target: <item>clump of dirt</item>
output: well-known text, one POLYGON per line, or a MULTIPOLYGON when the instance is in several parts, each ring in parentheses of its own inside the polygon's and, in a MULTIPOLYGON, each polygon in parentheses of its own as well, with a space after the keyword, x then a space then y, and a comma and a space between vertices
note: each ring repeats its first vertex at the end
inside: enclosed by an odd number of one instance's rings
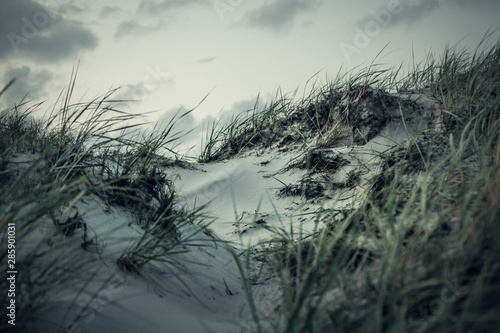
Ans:
POLYGON ((286 134, 280 141, 279 140, 278 147, 281 148, 291 144, 295 142, 299 139, 298 136, 290 134, 286 134))
POLYGON ((304 165, 303 166, 311 172, 325 172, 333 173, 341 167, 350 163, 346 160, 341 156, 343 155, 327 150, 314 149, 306 154, 304 161, 303 160, 304 165))
POLYGON ((297 106, 292 110, 283 111, 282 118, 269 123, 264 122, 257 128, 251 127, 244 130, 237 136, 228 136, 228 141, 223 143, 216 153, 212 156, 211 161, 225 159, 250 149, 276 147, 281 151, 285 151, 302 148, 297 142, 310 145, 316 138, 316 147, 330 148, 353 145, 363 145, 377 135, 390 120, 423 116, 426 106, 414 99, 406 98, 366 86, 354 86, 343 92, 336 90, 326 92, 315 100, 304 106, 297 106))
POLYGON ((341 184, 335 184, 331 182, 330 176, 334 174, 342 167, 350 164, 351 162, 343 157, 342 154, 330 149, 320 149, 316 148, 309 151, 305 154, 297 161, 290 163, 279 172, 285 172, 295 168, 300 169, 307 170, 307 173, 303 176, 298 184, 290 184, 285 186, 279 190, 278 195, 282 197, 285 196, 303 196, 306 200, 324 197, 327 190, 333 188, 348 188, 353 186, 359 180, 359 173, 355 172, 349 174, 346 181, 341 184))
POLYGON ((291 164, 285 168, 285 171, 289 170, 293 168, 306 169, 309 171, 309 174, 324 172, 332 174, 336 172, 341 167, 349 164, 350 162, 342 157, 342 155, 336 152, 326 149, 312 149, 305 154, 300 160, 296 162, 291 164))
POLYGON ((413 100, 406 99, 366 86, 355 86, 342 93, 337 91, 330 92, 322 99, 304 108, 298 109, 292 118, 300 121, 300 128, 302 133, 312 132, 316 136, 327 132, 335 126, 338 132, 336 136, 341 145, 363 145, 379 133, 389 120, 396 118, 401 118, 401 114, 407 116, 414 113, 423 113, 424 106, 413 100))
POLYGON ((385 157, 385 162, 384 171, 396 164, 398 164, 405 167, 405 173, 411 173, 414 171, 420 171, 425 170, 427 165, 432 165, 441 159, 446 149, 449 145, 449 137, 440 133, 428 133, 420 137, 415 140, 409 141, 406 146, 401 146, 391 149, 387 154, 383 154, 385 157))
POLYGON ((350 170, 347 174, 347 176, 345 180, 343 185, 347 188, 352 188, 359 182, 360 178, 360 172, 356 170, 350 170))
POLYGON ((236 222, 231 225, 234 227, 233 234, 243 234, 247 232, 251 229, 260 229, 265 228, 268 222, 269 213, 259 213, 259 218, 257 218, 252 214, 248 212, 243 211, 236 222))
POLYGON ((418 103, 385 93, 365 86, 354 88, 346 92, 333 111, 333 117, 341 122, 341 132, 340 136, 344 139, 344 144, 349 145, 363 145, 377 135, 387 123, 389 120, 401 117, 401 113, 406 114, 411 113, 415 110, 422 111, 423 107, 418 103))
POLYGON ((301 180, 299 184, 293 184, 287 185, 279 190, 278 194, 280 197, 293 196, 302 196, 307 200, 316 198, 323 197, 326 187, 324 183, 317 180, 312 179, 308 177, 301 180))
POLYGON ((336 122, 333 111, 342 99, 342 93, 337 91, 331 91, 320 100, 307 106, 306 108, 298 109, 296 119, 300 119, 300 123, 310 130, 317 131, 324 131, 325 128, 329 127, 336 122))

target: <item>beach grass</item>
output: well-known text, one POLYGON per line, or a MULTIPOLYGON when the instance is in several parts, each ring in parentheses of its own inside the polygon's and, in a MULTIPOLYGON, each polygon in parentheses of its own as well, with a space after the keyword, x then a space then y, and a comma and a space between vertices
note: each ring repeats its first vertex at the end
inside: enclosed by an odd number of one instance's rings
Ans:
MULTIPOLYGON (((418 94, 432 100, 437 109, 431 126, 396 148, 371 154, 382 160, 381 167, 369 180, 361 183, 355 173, 344 186, 356 189, 352 206, 338 210, 326 208, 311 212, 317 222, 315 233, 306 235, 291 222, 287 228, 267 228, 274 236, 246 250, 229 247, 241 278, 250 321, 240 325, 249 332, 490 332, 499 327, 500 297, 500 164, 500 42, 492 40, 491 32, 473 52, 450 45, 440 57, 429 54, 424 62, 415 64, 404 74, 402 67, 387 68, 375 61, 365 69, 340 73, 321 87, 314 80, 310 94, 299 98, 296 91, 289 94, 278 92, 273 100, 225 123, 216 119, 206 131, 198 163, 213 163, 239 156, 254 149, 266 149, 276 144, 302 143, 306 151, 331 148, 342 143, 342 122, 353 118, 349 108, 342 109, 344 120, 334 118, 332 110, 348 100, 355 104, 371 89, 399 94, 418 94), (273 312, 259 304, 258 286, 268 283, 276 286, 273 312)), ((190 274, 184 262, 176 257, 188 248, 204 246, 206 239, 198 236, 208 229, 198 228, 186 233, 183 228, 211 218, 210 205, 190 208, 181 205, 174 185, 162 163, 169 158, 176 159, 175 146, 183 136, 174 126, 185 114, 175 116, 163 130, 155 130, 147 135, 133 134, 140 116, 119 110, 111 98, 114 90, 86 103, 71 103, 76 76, 73 72, 69 85, 48 117, 42 120, 32 115, 43 106, 25 101, 0 112, 0 205, 1 263, 8 263, 8 227, 14 225, 16 230, 16 268, 19 272, 16 283, 17 322, 26 324, 36 322, 47 308, 58 306, 67 310, 61 325, 77 323, 84 315, 72 309, 86 298, 87 304, 111 283, 101 274, 110 261, 102 256, 101 240, 106 238, 87 225, 77 209, 77 203, 98 201, 110 209, 117 207, 130 213, 139 232, 112 240, 128 244, 125 250, 111 257, 119 272, 148 279, 145 268, 151 263, 168 264, 174 273, 190 274), (63 296, 69 296, 67 303, 56 301, 63 296)), ((9 290, 8 280, 2 279, 0 285, 1 290, 9 290)), ((0 314, 6 319, 8 311, 4 307, 0 314)), ((11 327, 2 320, 0 329, 11 327)))
MULTIPOLYGON (((474 52, 448 46, 441 59, 430 55, 425 62, 413 65, 413 72, 394 80, 402 72, 370 68, 327 87, 326 96, 364 85, 376 88, 417 93, 434 100, 439 110, 433 126, 394 151, 375 153, 384 160, 381 171, 370 181, 357 186, 355 205, 342 211, 331 211, 330 217, 323 219, 324 209, 316 213, 325 225, 315 235, 297 239, 285 230, 273 229, 274 238, 261 244, 257 253, 252 249, 243 256, 234 256, 242 267, 253 258, 261 263, 261 275, 252 288, 271 278, 278 284, 277 307, 272 314, 258 311, 258 304, 252 304, 253 330, 261 332, 493 332, 500 323, 494 314, 500 310, 497 299, 500 294, 500 249, 496 240, 500 235, 500 98, 500 43, 491 41, 489 34, 474 52)), ((242 131, 237 138, 228 139, 238 142, 251 142, 253 137, 242 131)), ((300 103, 282 117, 295 117, 293 112, 304 113, 300 103)), ((223 143, 220 149, 225 151, 232 143, 223 143)), ((245 279, 249 279, 249 270, 242 270, 245 279)), ((325 147, 323 139, 316 145, 325 147)), ((256 298, 247 297, 251 304, 256 298)))
MULTIPOLYGON (((68 87, 45 119, 34 118, 33 113, 42 107, 41 103, 33 105, 26 101, 0 112, 0 222, 2 263, 7 263, 12 253, 8 251, 7 233, 10 226, 15 226, 15 241, 9 249, 15 251, 16 285, 15 293, 17 330, 33 329, 44 310, 59 307, 67 313, 57 324, 70 327, 88 314, 85 309, 120 273, 108 273, 112 271, 142 275, 145 263, 162 262, 172 266, 172 272, 184 269, 182 263, 176 261, 176 254, 183 252, 182 248, 190 245, 203 246, 197 235, 202 229, 188 233, 180 233, 182 226, 207 219, 202 206, 189 210, 177 203, 177 195, 170 179, 161 166, 162 161, 178 158, 173 150, 180 134, 174 131, 175 124, 183 115, 173 118, 163 130, 144 135, 133 134, 140 125, 136 120, 141 116, 116 109, 116 100, 111 99, 115 89, 87 103, 71 103, 72 95, 76 80, 76 70, 68 87), (120 238, 102 244, 108 235, 97 233, 98 226, 88 226, 78 209, 77 203, 101 202, 107 212, 118 207, 130 213, 141 233, 134 235, 123 234, 120 238), (114 242, 129 244, 122 254, 113 254, 117 269, 109 269, 109 259, 102 256, 104 246, 112 247, 114 242), (81 304, 80 311, 74 310, 77 304, 81 304)), ((105 232, 111 235, 120 233, 120 229, 126 229, 126 224, 105 232)), ((2 319, 1 330, 15 327, 2 319)), ((2 279, 1 288, 9 291, 9 281, 2 279)), ((5 306, 1 312, 3 318, 8 318, 5 306)), ((101 223, 106 224, 106 217, 101 223)))

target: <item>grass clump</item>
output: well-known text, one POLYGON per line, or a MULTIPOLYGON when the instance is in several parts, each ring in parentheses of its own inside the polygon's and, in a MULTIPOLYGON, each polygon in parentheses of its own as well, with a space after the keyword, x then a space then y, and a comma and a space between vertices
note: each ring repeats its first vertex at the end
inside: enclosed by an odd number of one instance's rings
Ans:
MULTIPOLYGON (((0 112, 0 208, 1 262, 7 263, 7 226, 15 226, 16 232, 16 328, 20 330, 32 331, 42 325, 51 323, 64 330, 71 326, 77 327, 84 314, 74 307, 88 298, 86 310, 103 288, 109 288, 108 262, 113 260, 122 271, 142 275, 148 262, 162 262, 178 267, 183 266, 173 256, 195 241, 197 230, 182 234, 180 228, 184 225, 193 223, 202 217, 201 209, 191 211, 178 206, 176 190, 161 164, 170 158, 164 155, 165 151, 173 156, 173 147, 181 135, 173 129, 178 118, 173 118, 164 130, 141 136, 132 134, 138 125, 127 125, 140 116, 117 110, 111 98, 114 90, 87 103, 71 103, 71 96, 76 79, 73 75, 70 86, 46 119, 36 119, 33 115, 42 105, 24 102, 0 112), (96 224, 83 212, 91 203, 109 213, 113 206, 127 207, 135 218, 125 225, 116 225, 110 230, 105 219, 96 224), (141 232, 122 232, 135 223, 141 232), (118 253, 116 243, 132 245, 118 253), (113 240, 113 234, 124 234, 113 240), (51 319, 45 317, 49 311, 51 319)), ((7 280, 3 279, 0 286, 3 290, 8 290, 7 280)), ((0 325, 2 330, 12 327, 4 321, 0 325)), ((8 312, 5 308, 1 312, 5 319, 8 312)))
MULTIPOLYGON (((435 101, 438 107, 436 116, 428 129, 414 137, 405 144, 377 154, 381 160, 380 169, 369 181, 360 183, 358 173, 349 174, 345 183, 357 188, 353 204, 341 210, 323 208, 315 213, 318 220, 327 224, 313 236, 303 239, 273 228, 274 239, 263 243, 260 251, 251 251, 235 260, 250 267, 251 258, 259 258, 261 275, 253 280, 256 284, 271 278, 278 285, 274 311, 259 311, 254 286, 248 286, 249 302, 253 302, 253 331, 312 332, 486 332, 497 330, 499 322, 495 314, 499 311, 500 249, 497 240, 500 234, 500 98, 498 91, 500 76, 500 43, 487 43, 487 37, 473 54, 450 47, 440 59, 429 56, 427 62, 414 66, 414 71, 396 81, 390 71, 374 71, 375 76, 361 76, 372 84, 376 82, 401 92, 416 92, 435 101)), ((314 115, 333 125, 338 118, 327 119, 336 112, 321 113, 325 106, 310 106, 304 111, 315 109, 314 115)), ((347 118, 355 119, 360 109, 345 108, 347 118)), ((363 94, 358 88, 347 92, 353 101, 363 94)), ((250 279, 248 268, 240 270, 243 276, 250 279)), ((308 117, 310 124, 314 123, 314 117, 308 117)))
MULTIPOLYGON (((233 157, 250 150, 272 148, 284 153, 293 144, 303 152, 284 169, 300 168, 306 173, 299 184, 287 185, 279 191, 282 196, 304 196, 310 205, 308 213, 315 221, 314 233, 306 236, 300 229, 271 227, 255 213, 255 225, 272 232, 273 237, 240 254, 230 247, 241 278, 251 317, 250 332, 448 332, 493 331, 499 326, 500 270, 499 222, 500 218, 500 43, 488 43, 488 35, 473 53, 448 47, 441 59, 430 56, 406 75, 400 68, 386 69, 375 63, 356 73, 341 74, 321 88, 314 83, 309 96, 300 99, 280 93, 263 109, 256 108, 224 125, 216 119, 208 129, 199 162, 208 163, 233 157), (360 148, 380 133, 383 128, 396 118, 406 130, 407 113, 424 118, 427 128, 383 151, 369 151, 371 158, 380 162, 376 169, 362 172, 332 149, 343 146, 360 148), (277 291, 272 309, 261 304, 256 285, 274 284, 277 291), (319 204, 337 190, 352 196, 342 207, 319 204), (437 107, 412 101, 413 93, 437 107), (341 181, 333 177, 337 171, 346 171, 341 181)), ((94 298, 110 282, 100 272, 110 261, 123 274, 132 273, 138 278, 155 280, 148 267, 170 267, 169 273, 185 272, 186 266, 176 256, 199 244, 197 234, 210 231, 192 227, 195 221, 206 218, 201 209, 190 210, 179 206, 175 189, 164 168, 167 158, 161 154, 179 139, 174 118, 164 130, 140 137, 127 134, 136 126, 122 125, 138 116, 119 111, 107 100, 113 92, 87 103, 70 104, 73 81, 58 109, 42 122, 31 117, 37 107, 24 102, 0 114, 0 233, 4 236, 10 223, 15 224, 19 251, 16 263, 17 279, 18 322, 29 323, 55 304, 71 310, 85 295, 94 298), (97 231, 104 225, 91 224, 79 207, 94 201, 110 210, 114 207, 126 208, 134 217, 128 225, 133 235, 103 242, 110 235, 97 231), (60 305, 57 297, 70 295, 71 300, 60 305), (116 242, 129 245, 115 253, 116 242)), ((67 311, 60 324, 77 323, 83 313, 67 311)), ((2 262, 7 262, 7 242, 1 242, 2 262)), ((227 295, 235 296, 223 278, 227 295)), ((1 281, 0 286, 7 291, 7 280, 1 281)))

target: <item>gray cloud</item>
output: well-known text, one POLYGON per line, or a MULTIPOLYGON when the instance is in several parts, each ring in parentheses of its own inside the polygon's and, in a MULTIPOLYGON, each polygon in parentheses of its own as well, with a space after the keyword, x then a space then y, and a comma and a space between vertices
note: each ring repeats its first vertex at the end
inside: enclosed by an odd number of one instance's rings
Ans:
POLYGON ((86 5, 76 5, 72 3, 66 3, 68 4, 60 5, 59 8, 58 12, 62 14, 82 14, 87 12, 88 10, 88 6, 86 5))
POLYGON ((196 61, 199 63, 207 63, 215 61, 218 58, 216 57, 208 57, 210 58, 206 58, 196 61))
POLYGON ((80 50, 85 49, 95 49, 98 44, 97 38, 89 31, 82 27, 79 23, 65 21, 58 24, 57 30, 55 29, 46 36, 40 36, 29 42, 30 47, 26 50, 26 54, 34 59, 46 62, 52 62, 75 57, 74 61, 79 55, 80 50))
POLYGON ((173 108, 163 113, 155 124, 152 124, 151 130, 162 130, 166 128, 171 121, 175 120, 175 126, 173 132, 178 133, 182 135, 181 141, 185 144, 184 148, 187 148, 191 142, 199 140, 200 131, 199 128, 199 124, 195 118, 192 112, 187 114, 185 113, 189 110, 183 105, 178 106, 180 107, 173 108), (185 115, 181 118, 178 118, 182 115, 185 115))
POLYGON ((268 2, 262 6, 247 13, 240 22, 248 26, 257 28, 275 30, 273 31, 284 32, 289 31, 295 22, 296 18, 302 13, 311 12, 318 8, 321 3, 316 1, 306 0, 277 0, 270 3, 268 2))
POLYGON ((47 62, 54 62, 71 57, 86 49, 93 49, 97 47, 98 43, 97 37, 90 31, 77 22, 65 19, 60 15, 54 13, 54 8, 49 9, 32 0, 3 0, 0 12, 0 58, 18 57, 47 62))
POLYGON ((481 4, 487 4, 496 5, 498 9, 500 6, 500 2, 497 0, 450 0, 461 6, 467 6, 481 4))
POLYGON ((145 75, 142 80, 143 81, 133 84, 129 84, 118 90, 114 99, 121 100, 127 100, 142 101, 146 99, 149 94, 161 88, 171 88, 175 81, 174 73, 162 71, 158 66, 155 68, 147 66, 144 73, 145 75))
POLYGON ((134 101, 142 101, 147 94, 147 91, 142 83, 138 83, 136 84, 129 84, 120 88, 115 94, 113 99, 119 100, 134 101))
POLYGON ((121 23, 120 24, 115 34, 115 38, 119 39, 124 37, 131 36, 141 36, 153 32, 160 30, 165 24, 165 22, 162 18, 156 25, 150 26, 143 25, 133 20, 128 20, 121 23))
POLYGON ((403 23, 413 23, 418 21, 428 14, 440 8, 442 4, 438 1, 433 0, 431 1, 412 0, 402 1, 395 0, 397 1, 391 1, 398 9, 396 13, 390 13, 387 5, 379 8, 378 9, 374 8, 370 10, 370 14, 364 16, 356 22, 363 27, 369 22, 376 20, 375 18, 379 15, 385 20, 384 13, 389 13, 389 17, 384 26, 394 26, 403 23))
POLYGON ((500 2, 497 0, 390 0, 384 6, 366 11, 371 13, 364 16, 356 22, 361 26, 363 26, 367 23, 376 20, 377 13, 381 15, 381 14, 388 11, 388 3, 399 4, 400 12, 391 14, 386 26, 396 26, 402 24, 413 24, 419 21, 431 13, 441 8, 456 6, 464 7, 469 6, 475 6, 485 4, 496 5, 500 8, 500 2))
POLYGON ((225 110, 220 114, 218 118, 223 122, 231 121, 235 117, 239 116, 244 117, 251 115, 252 112, 257 111, 261 111, 265 104, 261 97, 254 96, 250 98, 234 102, 229 109, 225 110))
POLYGON ((142 0, 138 8, 138 12, 143 14, 156 15, 166 11, 183 7, 190 5, 206 5, 209 3, 205 0, 159 0, 161 1, 155 0, 142 0))
POLYGON ((99 17, 104 19, 119 13, 123 12, 123 10, 119 7, 106 6, 101 9, 99 17))
MULTIPOLYGON (((200 149, 201 141, 205 141, 205 134, 212 128, 215 119, 219 125, 225 125, 233 119, 238 116, 244 117, 249 116, 254 109, 258 97, 251 97, 251 98, 238 101, 233 103, 228 109, 221 112, 216 119, 212 116, 207 116, 201 119, 196 119, 195 115, 196 109, 192 112, 179 119, 176 123, 174 132, 178 132, 182 133, 182 137, 179 141, 179 148, 186 149, 194 147, 194 154, 200 154, 200 149)), ((156 130, 164 129, 172 119, 176 119, 190 109, 181 104, 179 107, 173 108, 163 113, 155 124, 152 124, 149 130, 156 130)), ((262 110, 264 104, 260 99, 256 110, 262 110)))
POLYGON ((7 105, 19 104, 25 96, 28 100, 33 99, 37 99, 45 94, 45 86, 52 80, 52 75, 48 70, 33 71, 27 66, 20 67, 8 68, 3 77, 3 83, 6 84, 12 79, 17 79, 14 83, 5 93, 2 97, 3 102, 7 105))

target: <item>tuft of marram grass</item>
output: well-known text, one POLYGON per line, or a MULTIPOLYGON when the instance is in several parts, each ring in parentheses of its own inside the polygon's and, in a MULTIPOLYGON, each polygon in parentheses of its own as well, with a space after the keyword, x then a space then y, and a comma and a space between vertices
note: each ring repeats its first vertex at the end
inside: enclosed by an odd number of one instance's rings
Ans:
MULTIPOLYGON (((498 93, 500 73, 500 43, 488 43, 488 35, 474 53, 449 48, 439 60, 430 55, 425 63, 415 64, 410 74, 402 75, 401 67, 386 70, 374 61, 368 68, 341 74, 323 87, 314 87, 310 96, 299 99, 281 94, 265 108, 221 126, 215 121, 210 131, 199 162, 209 162, 233 156, 251 147, 269 146, 279 139, 280 129, 297 119, 322 134, 315 144, 320 147, 334 144, 338 123, 325 114, 332 97, 351 93, 360 97, 367 87, 400 92, 415 91, 435 100, 440 109, 436 128, 416 138, 393 154, 381 154, 386 161, 381 172, 358 193, 358 205, 342 212, 316 211, 318 222, 328 216, 341 216, 331 220, 313 236, 303 239, 300 230, 270 229, 276 237, 262 246, 259 257, 263 265, 258 276, 250 276, 254 264, 251 250, 233 254, 238 268, 241 273, 255 331, 310 332, 450 332, 491 331, 498 327, 500 264, 498 240, 500 233, 500 98, 498 93), (278 306, 271 315, 260 308, 253 285, 270 277, 279 285, 278 306), (377 245, 367 250, 366 243, 377 245)), ((111 205, 128 205, 139 211, 137 218, 144 231, 138 238, 126 240, 131 246, 114 261, 122 270, 140 274, 149 261, 166 261, 181 271, 184 265, 174 257, 182 245, 197 244, 196 233, 179 236, 177 226, 204 217, 200 210, 186 211, 175 206, 175 191, 167 177, 156 165, 159 149, 177 141, 172 122, 166 130, 138 139, 121 134, 116 137, 109 136, 134 127, 122 124, 136 116, 118 111, 107 101, 112 92, 88 103, 70 104, 73 81, 58 112, 53 113, 47 122, 33 121, 30 115, 39 105, 30 108, 25 102, 0 114, 0 183, 4 191, 0 194, 0 231, 4 236, 7 223, 16 223, 19 243, 35 241, 20 254, 17 268, 24 273, 18 276, 19 298, 18 321, 27 323, 53 303, 56 290, 73 290, 76 296, 70 305, 76 305, 84 295, 95 297, 109 281, 99 279, 99 253, 82 257, 75 247, 75 237, 83 236, 81 246, 96 246, 98 238, 92 239, 78 215, 71 215, 71 207, 80 200, 97 196, 111 205), (15 153, 30 157, 14 168, 10 160, 15 153), (39 228, 47 221, 55 226, 51 233, 39 235, 39 228), (60 254, 70 252, 61 261, 60 254), (96 282, 101 287, 88 288, 96 282)), ((80 320, 80 313, 72 319, 69 311, 63 322, 80 320)), ((6 261, 6 242, 2 242, 2 262, 6 261)), ((6 291, 5 280, 0 285, 6 291)))
MULTIPOLYGON (((414 91, 429 97, 437 103, 439 112, 435 127, 409 141, 408 145, 391 154, 380 153, 384 161, 382 171, 359 190, 356 206, 343 212, 330 222, 312 238, 297 240, 283 230, 273 229, 274 239, 263 244, 258 252, 261 275, 245 286, 254 324, 250 330, 257 332, 453 332, 494 331, 500 323, 494 314, 500 311, 500 247, 497 240, 500 235, 500 96, 500 42, 489 43, 489 33, 474 52, 448 47, 440 59, 430 55, 425 63, 414 65, 414 71, 401 77, 400 67, 394 71, 378 70, 373 66, 327 85, 317 96, 332 94, 343 88, 348 90, 361 84, 402 92, 414 91), (275 301, 279 304, 270 315, 267 309, 260 312, 255 285, 272 278, 279 287, 275 301)), ((254 249, 250 249, 245 255, 234 256, 243 278, 249 281, 254 249)), ((312 106, 323 99, 312 96, 308 99, 312 106)), ((319 221, 328 209, 316 213, 319 221)), ((294 107, 302 112, 308 108, 294 107)), ((293 115, 294 110, 288 110, 287 115, 293 115)))
MULTIPOLYGON (((117 110, 111 97, 115 90, 87 103, 71 103, 71 96, 77 77, 73 73, 69 88, 61 99, 59 109, 54 108, 46 120, 37 120, 31 115, 42 106, 23 102, 0 113, 0 206, 1 262, 7 262, 7 225, 16 225, 16 268, 19 273, 16 280, 16 329, 31 331, 44 320, 49 320, 64 330, 89 314, 89 306, 104 288, 109 288, 110 278, 103 278, 103 269, 107 265, 101 242, 107 235, 97 234, 88 227, 75 205, 84 201, 99 201, 109 206, 122 205, 131 210, 143 232, 138 236, 118 240, 131 246, 114 259, 119 269, 141 275, 145 264, 154 261, 160 261, 172 266, 172 275, 186 268, 174 257, 185 245, 204 245, 196 238, 198 231, 180 234, 179 227, 206 218, 201 208, 189 210, 178 206, 174 186, 161 166, 160 150, 173 152, 176 141, 182 137, 175 129, 175 122, 184 116, 174 117, 163 130, 141 137, 129 134, 139 125, 128 125, 128 122, 140 116, 117 110), (66 314, 64 318, 42 318, 45 310, 63 309, 66 314), (77 304, 85 305, 78 311, 77 304)), ((0 286, 3 290, 8 290, 7 280, 3 279, 0 286)), ((3 320, 0 329, 11 327, 3 320)), ((6 318, 6 308, 0 312, 6 318)))

